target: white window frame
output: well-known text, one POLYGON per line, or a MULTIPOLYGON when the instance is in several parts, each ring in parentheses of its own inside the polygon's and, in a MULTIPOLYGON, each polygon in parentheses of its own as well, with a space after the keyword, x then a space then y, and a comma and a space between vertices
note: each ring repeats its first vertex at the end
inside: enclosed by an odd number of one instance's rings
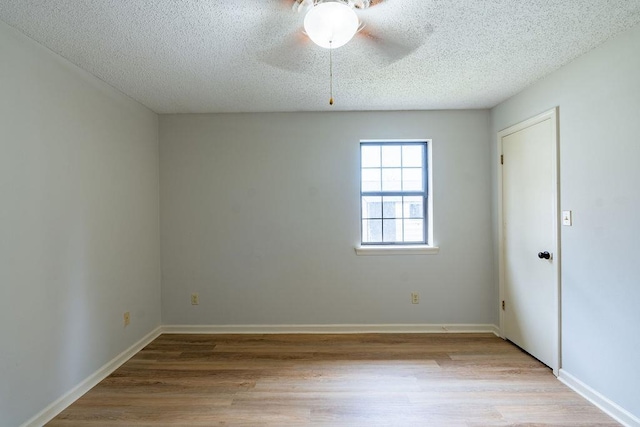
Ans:
POLYGON ((359 225, 360 233, 359 243, 355 246, 356 255, 422 255, 437 254, 440 250, 434 243, 434 234, 433 225, 434 221, 433 208, 433 173, 432 162, 433 156, 432 154, 433 140, 424 138, 426 139, 374 139, 360 140, 358 147, 359 165, 358 175, 360 184, 358 198, 360 208, 358 221, 359 225), (426 243, 422 244, 403 243, 385 244, 378 245, 372 244, 363 244, 362 239, 362 191, 361 187, 362 177, 362 169, 361 164, 362 160, 361 145, 366 144, 382 144, 425 143, 427 148, 425 154, 426 160, 425 166, 426 196, 424 206, 424 210, 426 239, 426 243))

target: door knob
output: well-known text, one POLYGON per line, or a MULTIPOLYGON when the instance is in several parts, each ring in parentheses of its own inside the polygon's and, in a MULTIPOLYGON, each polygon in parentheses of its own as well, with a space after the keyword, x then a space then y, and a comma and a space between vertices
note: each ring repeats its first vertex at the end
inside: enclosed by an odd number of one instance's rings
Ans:
POLYGON ((545 252, 540 252, 538 253, 538 257, 541 259, 551 259, 551 254, 547 251, 543 251, 545 252))

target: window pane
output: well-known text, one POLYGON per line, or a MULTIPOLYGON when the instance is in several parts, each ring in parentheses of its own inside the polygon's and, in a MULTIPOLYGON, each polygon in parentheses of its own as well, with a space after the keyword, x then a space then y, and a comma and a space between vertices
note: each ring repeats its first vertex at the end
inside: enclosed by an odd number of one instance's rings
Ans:
POLYGON ((362 169, 362 192, 371 191, 380 191, 381 187, 380 176, 381 170, 376 168, 370 169, 362 169))
POLYGON ((381 151, 381 147, 376 145, 361 145, 361 167, 380 167, 381 151))
POLYGON ((367 197, 362 197, 362 218, 382 218, 382 197, 373 197, 369 196, 367 197))
POLYGON ((401 191, 401 174, 402 169, 396 168, 392 169, 382 169, 382 191, 401 191))
POLYGON ((403 182, 402 187, 404 191, 423 191, 423 174, 421 168, 402 168, 403 182))
POLYGON ((406 145, 402 147, 402 159, 404 167, 423 167, 423 145, 406 145))
POLYGON ((382 167, 401 167, 401 146, 382 146, 382 167))
POLYGON ((423 206, 424 198, 419 196, 415 197, 404 197, 404 218, 424 218, 423 210, 423 206))
POLYGON ((362 231, 362 241, 366 243, 378 243, 382 241, 382 220, 363 220, 362 231))
POLYGON ((425 185, 426 161, 426 144, 408 141, 404 143, 398 142, 362 143, 360 147, 361 179, 361 209, 362 243, 372 244, 391 243, 421 244, 425 242, 428 225, 425 218, 427 189, 425 185))
POLYGON ((424 242, 424 221, 421 219, 404 219, 404 226, 405 227, 404 234, 404 238, 406 242, 424 242))
POLYGON ((395 197, 383 197, 383 213, 382 217, 387 219, 392 218, 402 218, 402 197, 398 197, 394 196, 395 197))
POLYGON ((385 219, 383 222, 383 242, 402 242, 403 235, 402 228, 403 219, 397 219, 389 220, 385 219))

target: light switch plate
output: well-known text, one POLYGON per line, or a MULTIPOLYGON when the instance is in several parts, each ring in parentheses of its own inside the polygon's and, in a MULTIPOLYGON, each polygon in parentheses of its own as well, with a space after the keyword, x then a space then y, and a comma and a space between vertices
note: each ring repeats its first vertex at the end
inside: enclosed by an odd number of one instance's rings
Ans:
POLYGON ((568 210, 564 210, 566 211, 562 211, 562 225, 567 226, 572 226, 572 211, 568 210))

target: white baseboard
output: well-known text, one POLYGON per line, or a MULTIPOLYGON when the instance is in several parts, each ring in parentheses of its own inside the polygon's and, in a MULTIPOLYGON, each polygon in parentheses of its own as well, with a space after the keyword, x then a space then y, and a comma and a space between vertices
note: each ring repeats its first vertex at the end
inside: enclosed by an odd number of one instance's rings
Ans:
POLYGON ((492 333, 499 336, 498 326, 488 324, 456 324, 452 325, 438 324, 335 324, 333 325, 164 325, 162 329, 163 333, 174 334, 292 334, 344 334, 367 333, 492 333))
POLYGON ((620 423, 628 427, 640 427, 640 419, 590 387, 575 377, 564 370, 560 368, 558 379, 572 389, 592 403, 620 423))
POLYGON ((48 406, 39 413, 24 423, 21 427, 37 427, 42 426, 51 420, 88 391, 109 375, 162 333, 162 327, 158 327, 152 331, 137 342, 114 358, 69 391, 48 406))

